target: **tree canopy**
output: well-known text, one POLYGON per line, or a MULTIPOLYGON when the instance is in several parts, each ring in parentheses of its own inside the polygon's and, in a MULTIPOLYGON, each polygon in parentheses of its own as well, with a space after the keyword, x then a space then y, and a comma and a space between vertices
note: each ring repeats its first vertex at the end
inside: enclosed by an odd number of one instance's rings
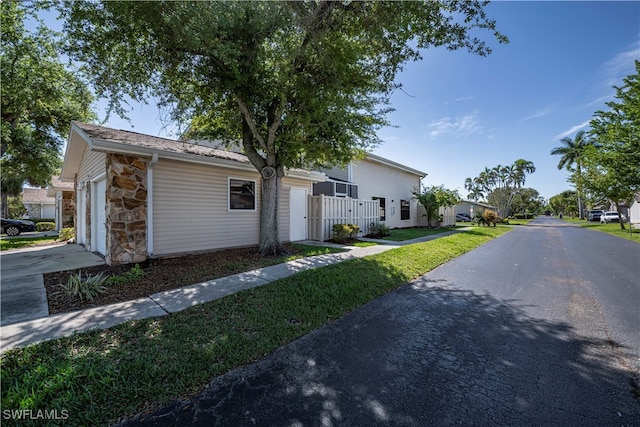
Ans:
POLYGON ((551 150, 551 155, 561 155, 558 165, 559 170, 565 168, 572 173, 569 181, 573 182, 576 187, 577 193, 577 206, 580 218, 583 218, 582 205, 581 197, 583 193, 583 180, 582 167, 587 148, 593 145, 597 147, 599 146, 588 134, 585 130, 577 132, 574 139, 567 137, 562 138, 560 142, 564 144, 551 150))
POLYGON ((461 199, 458 191, 445 188, 443 185, 427 187, 423 186, 422 191, 414 190, 413 193, 413 197, 425 208, 427 217, 427 224, 431 224, 432 219, 435 219, 440 207, 448 207, 456 205, 461 199))
POLYGON ((501 42, 507 41, 483 9, 487 3, 478 1, 348 2, 307 1, 267 2, 183 2, 165 1, 143 2, 65 2, 61 9, 70 43, 67 50, 70 55, 88 64, 97 94, 108 98, 116 113, 126 114, 124 99, 143 100, 152 95, 170 110, 171 119, 190 126, 190 135, 234 141, 241 140, 244 151, 253 165, 262 175, 262 194, 260 248, 263 253, 281 251, 277 230, 277 191, 286 168, 346 164, 360 152, 380 142, 375 131, 386 124, 390 96, 396 88, 395 76, 406 62, 421 59, 421 50, 440 45, 452 50, 464 48, 474 54, 487 55, 491 49, 475 35, 477 30, 488 30, 501 42))
POLYGON ((491 169, 487 168, 475 178, 467 178, 465 181, 465 186, 471 193, 476 195, 477 202, 477 195, 482 195, 486 194, 487 200, 496 207, 498 215, 502 217, 507 217, 511 212, 511 206, 515 196, 524 185, 526 181, 526 175, 535 172, 535 167, 533 162, 523 159, 518 159, 511 165, 506 166, 498 165, 491 169))
POLYGON ((58 55, 58 41, 56 34, 40 24, 33 33, 24 28, 26 18, 36 19, 32 12, 18 2, 10 0, 0 2, 1 17, 0 21, 2 37, 0 43, 1 79, 1 141, 0 164, 2 171, 2 185, 3 215, 6 214, 6 196, 20 193, 23 182, 38 186, 45 186, 61 164, 60 147, 67 136, 71 120, 89 120, 93 118, 90 107, 93 97, 82 80, 62 63, 58 55))

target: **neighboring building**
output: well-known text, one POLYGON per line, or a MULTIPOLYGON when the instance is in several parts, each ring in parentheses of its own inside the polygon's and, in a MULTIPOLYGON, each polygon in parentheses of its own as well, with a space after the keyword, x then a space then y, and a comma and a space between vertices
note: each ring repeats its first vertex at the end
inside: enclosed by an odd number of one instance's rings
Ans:
MULTIPOLYGON (((244 155, 179 141, 93 125, 72 122, 60 180, 74 183, 76 206, 75 218, 76 240, 90 251, 103 254, 108 264, 140 262, 149 257, 257 245, 259 241, 260 192, 261 176, 244 155)), ((279 235, 284 242, 307 239, 307 197, 311 192, 313 183, 327 180, 325 174, 301 170, 288 170, 279 191, 279 235)))
POLYGON ((428 174, 373 154, 367 154, 364 159, 352 161, 346 168, 337 168, 322 170, 330 179, 323 183, 314 184, 314 195, 324 194, 325 195, 366 200, 378 200, 379 207, 378 221, 392 228, 401 228, 421 225, 421 218, 418 208, 419 204, 414 200, 412 195, 413 191, 420 189, 420 181, 428 174))
POLYGON ((55 199, 49 196, 46 189, 26 188, 23 191, 23 204, 27 210, 27 216, 31 219, 53 219, 55 216, 55 199))
POLYGON ((455 206, 455 213, 465 213, 469 215, 473 218, 478 211, 483 213, 487 210, 491 210, 497 212, 496 207, 486 204, 478 202, 466 200, 462 200, 457 204, 455 206))
POLYGON ((53 176, 50 184, 47 189, 48 196, 53 198, 55 202, 55 215, 56 231, 60 231, 61 228, 73 227, 75 210, 74 183, 72 182, 62 182, 59 176, 53 176))

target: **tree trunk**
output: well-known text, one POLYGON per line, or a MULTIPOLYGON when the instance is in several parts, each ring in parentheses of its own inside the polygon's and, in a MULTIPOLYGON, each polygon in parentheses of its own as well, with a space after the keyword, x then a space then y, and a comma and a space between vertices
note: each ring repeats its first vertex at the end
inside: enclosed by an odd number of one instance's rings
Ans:
POLYGON ((624 230, 626 229, 624 223, 624 222, 621 217, 620 210, 620 206, 619 202, 615 202, 617 213, 618 211, 618 218, 620 226, 621 229, 624 230))
POLYGON ((285 254, 286 251, 280 241, 278 229, 278 196, 282 178, 276 173, 275 168, 267 167, 263 168, 262 173, 260 223, 260 229, 259 252, 262 255, 278 255, 285 254))

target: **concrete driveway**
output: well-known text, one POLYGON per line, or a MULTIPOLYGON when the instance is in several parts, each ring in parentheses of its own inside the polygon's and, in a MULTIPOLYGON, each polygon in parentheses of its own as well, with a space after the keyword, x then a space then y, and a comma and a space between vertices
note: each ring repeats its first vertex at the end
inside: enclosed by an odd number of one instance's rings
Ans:
POLYGON ((30 248, 14 251, 0 253, 0 277, 1 281, 0 292, 0 325, 6 325, 48 316, 48 307, 43 278, 44 273, 83 268, 105 264, 104 259, 92 253, 85 251, 83 247, 73 244, 61 244, 63 245, 30 248))

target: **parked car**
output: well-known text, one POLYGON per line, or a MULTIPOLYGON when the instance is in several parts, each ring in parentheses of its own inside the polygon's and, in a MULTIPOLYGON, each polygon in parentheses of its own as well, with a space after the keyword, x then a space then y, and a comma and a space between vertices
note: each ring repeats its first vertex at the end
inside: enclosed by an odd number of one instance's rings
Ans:
POLYGON ((25 220, 6 219, 2 218, 1 223, 2 232, 10 236, 16 236, 23 232, 29 232, 36 231, 35 223, 31 221, 25 220))
POLYGON ((603 223, 615 222, 619 222, 620 219, 621 218, 624 223, 626 221, 626 217, 624 214, 620 214, 620 217, 619 216, 617 211, 611 211, 607 212, 604 212, 600 217, 600 222, 603 223))
POLYGON ((471 222, 472 219, 471 219, 470 215, 469 215, 465 213, 457 213, 456 216, 456 221, 459 222, 471 222))
POLYGON ((601 216, 604 212, 605 211, 599 210, 590 210, 589 212, 588 210, 587 220, 590 221, 599 221, 601 216))

